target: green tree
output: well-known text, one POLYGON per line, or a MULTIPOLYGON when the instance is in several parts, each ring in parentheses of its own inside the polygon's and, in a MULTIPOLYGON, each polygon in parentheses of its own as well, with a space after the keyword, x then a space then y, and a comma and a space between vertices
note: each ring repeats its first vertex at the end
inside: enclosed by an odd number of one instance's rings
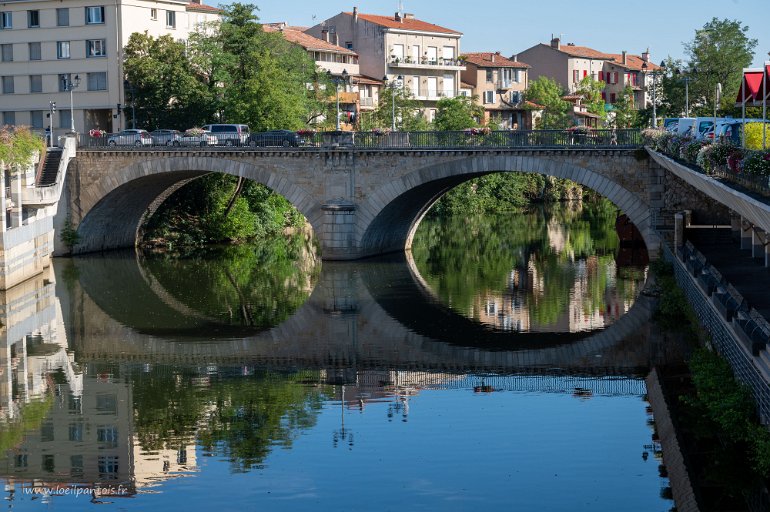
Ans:
POLYGON ((156 38, 145 32, 132 34, 124 50, 125 58, 124 67, 127 79, 132 86, 134 95, 131 99, 137 112, 138 125, 148 129, 163 127, 183 128, 201 124, 213 112, 210 92, 206 88, 201 75, 191 64, 187 57, 185 44, 175 41, 169 34, 156 38))
POLYGON ((690 104, 695 105, 694 112, 701 115, 712 115, 717 87, 717 83, 721 84, 722 92, 719 113, 732 113, 735 109, 733 104, 738 92, 742 78, 742 69, 751 65, 754 50, 758 40, 747 38, 748 26, 742 26, 740 21, 714 18, 696 32, 694 39, 685 45, 685 50, 690 59, 689 66, 697 71, 696 79, 690 83, 690 104))
POLYGON ((419 102, 414 99, 409 91, 404 87, 389 87, 384 88, 380 91, 379 104, 375 111, 365 117, 361 124, 363 130, 370 130, 376 128, 391 128, 393 119, 393 112, 395 109, 396 129, 403 131, 420 131, 428 129, 429 124, 423 116, 419 102))
POLYGON ((616 102, 613 106, 615 115, 612 125, 617 128, 629 128, 637 125, 638 112, 636 109, 634 102, 634 94, 631 86, 626 86, 619 94, 616 102))
POLYGON ((531 82, 529 88, 525 94, 526 100, 544 106, 543 116, 540 124, 540 128, 547 129, 556 129, 568 127, 570 123, 570 117, 569 112, 570 104, 566 101, 562 99, 563 93, 562 87, 554 80, 545 76, 541 76, 531 82))
POLYGON ((606 118, 605 101, 602 95, 605 86, 605 82, 596 80, 590 76, 586 76, 579 82, 576 93, 582 95, 582 104, 586 106, 588 112, 599 116, 604 121, 606 118))
POLYGON ((483 108, 475 103, 476 97, 472 98, 465 96, 460 96, 453 98, 443 98, 438 101, 436 105, 437 109, 434 121, 434 129, 441 131, 455 131, 478 126, 478 120, 483 118, 484 112, 483 108))

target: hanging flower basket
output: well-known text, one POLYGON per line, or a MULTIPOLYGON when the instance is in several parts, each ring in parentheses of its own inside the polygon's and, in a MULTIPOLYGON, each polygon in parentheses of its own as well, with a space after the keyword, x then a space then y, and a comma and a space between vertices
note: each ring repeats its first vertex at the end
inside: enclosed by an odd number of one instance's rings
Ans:
POLYGON ((91 129, 88 134, 92 137, 98 138, 106 136, 107 132, 105 130, 97 129, 91 129))
POLYGON ((312 129, 301 129, 296 132, 296 133, 301 136, 312 136, 316 134, 316 130, 312 129))
POLYGON ((380 136, 387 135, 391 133, 391 130, 386 128, 374 128, 372 131, 375 135, 380 136))

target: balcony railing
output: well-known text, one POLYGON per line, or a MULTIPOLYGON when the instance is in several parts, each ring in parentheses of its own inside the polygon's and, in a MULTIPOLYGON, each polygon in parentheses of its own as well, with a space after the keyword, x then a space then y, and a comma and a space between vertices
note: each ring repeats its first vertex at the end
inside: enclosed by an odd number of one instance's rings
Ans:
POLYGON ((459 59, 446 59, 442 58, 434 59, 422 58, 418 61, 411 57, 390 57, 388 64, 394 67, 409 67, 413 68, 432 67, 447 67, 464 68, 465 62, 459 59))
POLYGON ((363 107, 374 107, 374 99, 371 97, 361 97, 360 100, 360 106, 363 107))

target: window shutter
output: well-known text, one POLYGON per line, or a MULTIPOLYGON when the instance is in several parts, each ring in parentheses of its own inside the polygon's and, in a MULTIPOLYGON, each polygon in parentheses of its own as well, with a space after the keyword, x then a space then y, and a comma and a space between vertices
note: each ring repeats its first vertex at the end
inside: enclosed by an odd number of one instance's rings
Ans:
POLYGON ((619 76, 619 72, 615 71, 617 72, 614 72, 614 81, 613 83, 617 84, 618 82, 619 76))
POLYGON ((599 79, 600 81, 604 81, 604 73, 603 71, 599 71, 599 79))
POLYGON ((583 78, 586 78, 588 73, 587 70, 583 70, 583 78))

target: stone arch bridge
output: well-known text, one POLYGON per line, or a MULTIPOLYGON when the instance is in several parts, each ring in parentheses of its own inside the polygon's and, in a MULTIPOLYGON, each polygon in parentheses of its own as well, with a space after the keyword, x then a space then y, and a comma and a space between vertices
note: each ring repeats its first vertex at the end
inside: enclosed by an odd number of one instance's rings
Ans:
POLYGON ((494 172, 528 172, 572 180, 594 190, 611 201, 630 218, 639 230, 651 255, 656 255, 659 242, 655 229, 663 198, 663 171, 641 150, 625 147, 598 149, 566 148, 543 149, 517 148, 409 149, 304 148, 281 150, 268 150, 231 148, 159 149, 79 149, 67 173, 65 203, 60 210, 77 227, 80 237, 72 252, 83 253, 134 246, 142 223, 171 193, 189 181, 210 172, 222 172, 256 181, 285 196, 310 222, 321 245, 321 255, 327 260, 347 260, 403 250, 410 247, 413 234, 423 215, 442 194, 465 181, 494 172))

